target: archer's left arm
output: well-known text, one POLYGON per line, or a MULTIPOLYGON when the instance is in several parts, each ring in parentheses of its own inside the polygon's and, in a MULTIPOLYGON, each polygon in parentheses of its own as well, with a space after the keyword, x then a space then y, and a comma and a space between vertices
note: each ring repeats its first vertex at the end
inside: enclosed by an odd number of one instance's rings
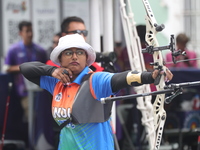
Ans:
MULTIPOLYGON (((129 71, 118 73, 114 75, 113 76, 111 80, 112 91, 115 92, 116 92, 123 88, 131 86, 138 86, 144 84, 149 84, 154 83, 154 79, 159 75, 157 74, 164 74, 164 72, 162 70, 161 72, 158 70, 154 70, 153 72, 149 72, 143 71, 145 72, 140 73, 136 71, 129 71)), ((172 79, 173 75, 170 71, 171 70, 166 69, 165 76, 165 80, 168 81, 172 79)))

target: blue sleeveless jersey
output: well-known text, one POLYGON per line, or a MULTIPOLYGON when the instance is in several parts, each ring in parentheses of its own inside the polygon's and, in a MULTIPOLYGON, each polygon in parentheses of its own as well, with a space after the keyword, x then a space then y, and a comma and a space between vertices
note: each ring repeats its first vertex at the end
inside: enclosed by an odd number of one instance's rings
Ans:
MULTIPOLYGON (((114 150, 114 141, 113 134, 111 126, 111 120, 101 123, 91 123, 81 124, 75 125, 71 123, 62 129, 60 133, 59 150, 114 150)), ((67 100, 74 96, 74 92, 70 92, 70 90, 75 90, 80 84, 82 79, 90 70, 87 66, 72 83, 66 88, 54 89, 58 87, 56 86, 59 82, 58 80, 52 77, 46 76, 42 76, 40 80, 40 84, 41 88, 45 89, 53 95, 56 89, 62 98, 63 94, 64 99, 60 98, 60 100, 57 95, 53 97, 52 106, 52 114, 55 120, 58 124, 62 124, 62 116, 63 112, 58 110, 67 110, 66 106, 67 100), (56 109, 54 103, 58 103, 59 99, 60 101, 56 109), (70 94, 66 96, 66 93, 70 94), (60 117, 58 120, 58 116, 60 117)), ((111 87, 111 78, 113 75, 113 73, 103 72, 97 72, 93 74, 92 79, 91 86, 95 96, 99 101, 100 98, 107 97, 113 95, 111 87)))

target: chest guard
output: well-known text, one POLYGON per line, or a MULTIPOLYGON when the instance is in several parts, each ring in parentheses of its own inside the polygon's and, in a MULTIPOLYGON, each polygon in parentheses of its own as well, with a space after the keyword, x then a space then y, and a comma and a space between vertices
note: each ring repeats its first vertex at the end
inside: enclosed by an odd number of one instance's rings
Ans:
POLYGON ((105 104, 101 104, 101 102, 95 99, 94 98, 91 93, 90 90, 90 84, 92 84, 89 79, 91 74, 89 74, 84 77, 84 78, 76 95, 74 101, 74 105, 73 103, 71 118, 72 116, 72 123, 76 124, 89 123, 96 123, 103 122, 107 121, 110 117, 111 114, 112 102, 110 102, 105 104))

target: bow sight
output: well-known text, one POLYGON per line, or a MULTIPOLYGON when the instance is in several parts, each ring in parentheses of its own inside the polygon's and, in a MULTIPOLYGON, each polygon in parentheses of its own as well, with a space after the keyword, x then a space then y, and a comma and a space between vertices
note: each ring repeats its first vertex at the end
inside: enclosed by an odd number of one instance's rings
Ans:
MULTIPOLYGON (((181 52, 181 50, 175 50, 175 42, 174 35, 171 35, 170 40, 170 44, 166 46, 162 46, 156 47, 149 45, 151 46, 148 46, 144 49, 142 49, 142 53, 147 53, 152 54, 156 51, 168 50, 169 49, 171 51, 173 63, 175 64, 177 63, 176 58, 177 56, 181 55, 185 56, 186 54, 185 50, 184 52, 181 52)), ((150 63, 150 65, 152 65, 156 66, 156 64, 154 63, 150 63)), ((157 29, 156 30, 157 32, 157 29)))
MULTIPOLYGON (((146 47, 145 49, 142 49, 142 53, 147 53, 152 54, 156 51, 168 50, 168 48, 171 52, 172 58, 173 63, 175 64, 177 63, 176 58, 176 57, 180 55, 184 55, 185 57, 186 53, 185 51, 183 52, 180 51, 182 50, 175 50, 175 42, 174 35, 171 35, 170 40, 170 44, 166 46, 161 46, 155 47, 151 45, 146 47)), ((159 65, 159 63, 157 62, 151 62, 150 65, 152 66, 156 66, 158 70, 162 71, 161 70, 163 69, 163 65, 159 65)), ((154 27, 156 27, 156 31, 162 31, 164 29, 164 25, 160 25, 158 26, 158 25, 154 27)), ((155 80, 154 84, 157 85, 158 85, 160 81, 161 75, 159 75, 155 80)), ((162 63, 165 64, 165 62, 162 63)))

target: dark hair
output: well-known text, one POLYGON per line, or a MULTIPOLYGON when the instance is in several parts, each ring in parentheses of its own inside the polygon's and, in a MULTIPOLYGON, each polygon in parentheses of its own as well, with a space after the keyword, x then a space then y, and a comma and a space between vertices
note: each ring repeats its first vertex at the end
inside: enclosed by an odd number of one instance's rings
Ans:
POLYGON ((27 27, 32 26, 32 23, 28 21, 21 21, 18 26, 19 31, 23 31, 22 30, 25 25, 27 27))
POLYGON ((187 41, 188 43, 190 39, 185 33, 181 33, 177 35, 179 36, 176 37, 176 42, 179 43, 187 44, 187 41))
POLYGON ((84 24, 83 18, 82 20, 80 17, 72 16, 70 17, 68 17, 62 21, 61 26, 61 32, 65 32, 67 28, 68 31, 69 25, 72 21, 73 22, 79 22, 84 24))
POLYGON ((62 36, 61 32, 56 33, 54 36, 58 36, 61 37, 62 36))
POLYGON ((145 42, 146 28, 146 26, 144 25, 140 25, 136 26, 136 27, 138 34, 139 38, 140 36, 140 41, 143 42, 145 42))

